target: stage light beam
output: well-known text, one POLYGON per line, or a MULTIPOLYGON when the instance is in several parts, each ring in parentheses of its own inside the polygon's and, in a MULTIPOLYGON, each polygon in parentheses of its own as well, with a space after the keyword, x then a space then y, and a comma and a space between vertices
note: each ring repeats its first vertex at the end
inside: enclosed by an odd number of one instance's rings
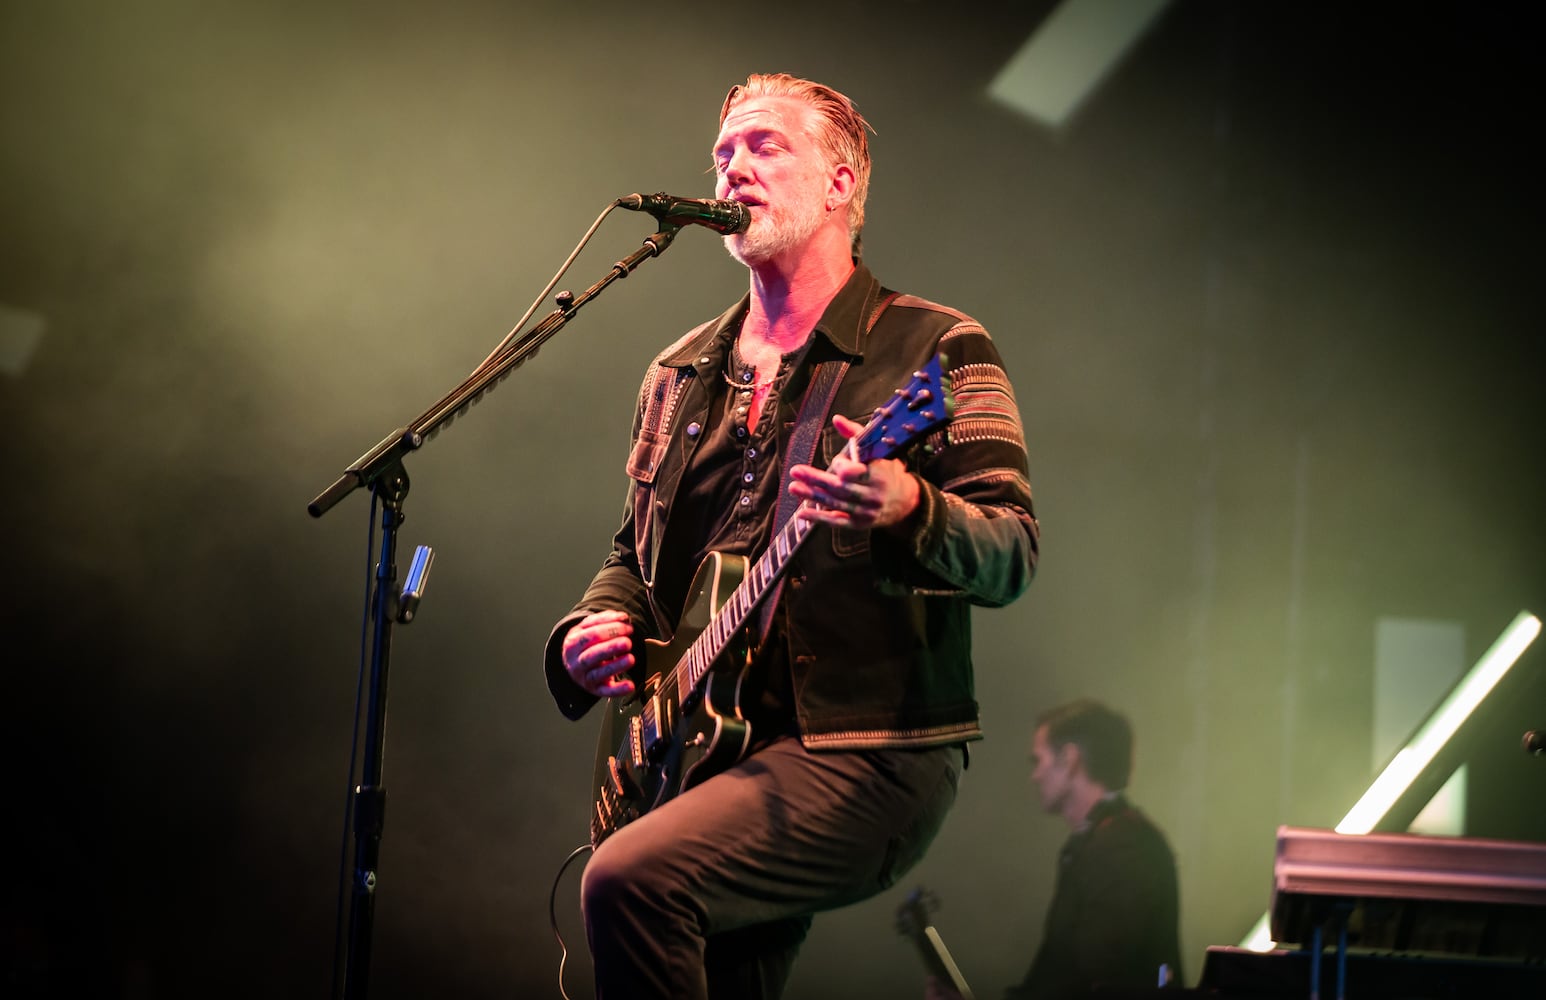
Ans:
MULTIPOLYGON (((1355 835, 1371 832, 1508 672, 1541 632, 1541 622, 1535 615, 1522 610, 1488 650, 1431 714, 1412 738, 1395 755, 1358 801, 1335 828, 1336 832, 1355 835)), ((1256 951, 1269 951, 1277 944, 1270 939, 1269 914, 1263 914, 1241 943, 1241 947, 1256 951)))
POLYGON ((1146 32, 1171 0, 1063 0, 1008 62, 989 86, 989 96, 1055 131, 1067 124, 1146 32))

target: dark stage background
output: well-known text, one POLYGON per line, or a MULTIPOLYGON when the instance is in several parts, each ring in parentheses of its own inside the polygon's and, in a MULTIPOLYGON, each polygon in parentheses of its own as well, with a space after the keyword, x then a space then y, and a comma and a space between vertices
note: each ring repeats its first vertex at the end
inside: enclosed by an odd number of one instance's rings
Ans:
MULTIPOLYGON (((871 903, 819 918, 789 994, 794 997, 921 996, 919 965, 890 922, 904 889, 926 882, 945 900, 938 924, 982 996, 1020 977, 1038 935, 1063 827, 1036 809, 1027 781, 1028 718, 1056 701, 1091 693, 1131 713, 1140 737, 1133 796, 1169 831, 1180 861, 1189 977, 1209 944, 1235 944, 1267 905, 1276 825, 1334 825, 1369 780, 1375 623, 1385 618, 1457 621, 1474 660, 1521 608, 1546 611, 1541 495, 1540 228, 1532 33, 1505 5, 1327 5, 1180 0, 1063 131, 1052 134, 984 96, 990 80, 1052 8, 1050 2, 709 4, 33 2, 0 2, 0 306, 46 323, 35 351, 0 376, 3 427, 5 844, 0 951, 9 995, 303 997, 327 994, 366 554, 368 496, 359 492, 318 522, 304 508, 352 459, 456 384, 507 330, 607 201, 633 190, 708 195, 705 167, 724 90, 754 69, 811 75, 849 92, 878 129, 866 259, 888 284, 970 310, 993 332, 1019 389, 1044 535, 1043 572, 1022 602, 977 616, 977 675, 986 728, 953 818, 920 871, 871 903)), ((560 718, 541 681, 539 649, 602 557, 621 503, 625 437, 637 380, 655 349, 734 299, 746 278, 710 233, 697 229, 601 299, 466 417, 413 456, 403 546, 435 545, 436 566, 419 621, 396 633, 385 776, 389 791, 372 990, 379 997, 555 997, 559 954, 546 914, 554 870, 585 833, 594 726, 560 718)), ((1546 840, 1546 766, 1518 750, 1521 731, 1546 725, 1542 684, 1529 683, 1484 720, 1472 758, 1471 834, 1546 840)), ((564 284, 582 289, 652 230, 647 218, 617 213, 564 284)), ((558 895, 573 995, 590 990, 572 869, 558 895)))

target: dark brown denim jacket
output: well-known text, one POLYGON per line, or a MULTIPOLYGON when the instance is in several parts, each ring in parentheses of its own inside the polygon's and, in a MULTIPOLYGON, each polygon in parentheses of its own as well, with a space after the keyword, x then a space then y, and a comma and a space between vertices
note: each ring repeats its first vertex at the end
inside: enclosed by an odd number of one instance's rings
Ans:
MULTIPOLYGON (((800 738, 810 749, 937 745, 981 738, 971 663, 970 606, 1003 606, 1022 594, 1035 572, 1038 543, 1020 416, 997 350, 981 325, 957 311, 909 295, 896 296, 870 329, 872 314, 887 293, 861 263, 818 322, 804 365, 845 356, 851 363, 831 408, 862 423, 937 353, 944 353, 955 402, 951 423, 905 456, 921 485, 921 506, 911 536, 817 526, 789 563, 774 626, 785 632, 800 738)), ((719 317, 693 330, 654 359, 641 387, 627 468, 631 485, 611 552, 579 603, 554 627, 544 661, 551 693, 566 716, 579 719, 596 701, 567 677, 560 654, 563 635, 583 616, 601 609, 625 609, 640 633, 658 638, 675 624, 659 621, 651 591, 661 560, 672 558, 671 505, 720 382, 726 342, 748 304, 745 298, 719 317)), ((844 444, 827 422, 815 463, 827 465, 844 444)))

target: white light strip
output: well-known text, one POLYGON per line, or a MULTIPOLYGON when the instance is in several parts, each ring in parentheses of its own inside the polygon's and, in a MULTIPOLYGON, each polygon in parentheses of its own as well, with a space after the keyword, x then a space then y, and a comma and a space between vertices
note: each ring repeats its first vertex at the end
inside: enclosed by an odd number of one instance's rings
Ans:
POLYGON ((1493 689, 1542 630, 1540 620, 1528 612, 1521 612, 1499 638, 1433 713, 1413 738, 1398 752, 1357 803, 1334 829, 1339 833, 1358 834, 1370 832, 1453 736, 1458 729, 1493 689))
MULTIPOLYGON (((1434 711, 1412 739, 1393 758, 1360 799, 1335 828, 1336 832, 1346 834, 1367 834, 1383 818, 1476 708, 1491 692, 1540 633, 1541 621, 1530 612, 1522 611, 1442 703, 1434 711)), ((1263 914, 1239 946, 1255 951, 1270 951, 1276 944, 1270 939, 1269 914, 1263 914)))
POLYGON ((1149 28, 1172 0, 1062 0, 1015 55, 1006 63, 988 89, 989 96, 1055 130, 1064 126, 1149 28))

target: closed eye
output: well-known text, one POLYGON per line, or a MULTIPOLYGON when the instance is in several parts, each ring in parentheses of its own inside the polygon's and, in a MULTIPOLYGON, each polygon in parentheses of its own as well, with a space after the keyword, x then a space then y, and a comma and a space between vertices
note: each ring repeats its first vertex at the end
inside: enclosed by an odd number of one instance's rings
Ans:
MULTIPOLYGON (((761 158, 787 151, 787 146, 782 135, 775 131, 756 131, 745 137, 745 147, 753 156, 761 158)), ((714 150, 712 156, 713 161, 706 172, 716 172, 723 173, 727 168, 734 155, 734 145, 727 144, 714 150)))

